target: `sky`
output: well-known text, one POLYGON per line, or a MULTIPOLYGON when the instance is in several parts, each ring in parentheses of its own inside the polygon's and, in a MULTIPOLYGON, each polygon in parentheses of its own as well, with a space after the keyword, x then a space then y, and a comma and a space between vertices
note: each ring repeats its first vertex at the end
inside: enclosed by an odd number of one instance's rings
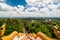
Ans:
POLYGON ((25 0, 17 0, 19 1, 15 0, 6 0, 6 3, 9 5, 14 6, 21 5, 25 6, 27 3, 26 4, 25 0))
POLYGON ((0 17, 60 17, 60 0, 0 0, 0 17))

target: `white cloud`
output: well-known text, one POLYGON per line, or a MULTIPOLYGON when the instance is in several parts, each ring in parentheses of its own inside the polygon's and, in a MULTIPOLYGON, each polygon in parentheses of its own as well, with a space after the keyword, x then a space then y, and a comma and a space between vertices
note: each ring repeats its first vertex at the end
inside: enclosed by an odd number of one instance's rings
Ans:
POLYGON ((36 7, 30 7, 32 8, 28 8, 27 7, 26 12, 34 12, 35 13, 41 11, 36 7))
POLYGON ((13 9, 14 8, 4 3, 0 3, 0 10, 3 11, 12 11, 13 9))
POLYGON ((49 4, 51 5, 48 5, 48 8, 52 9, 52 11, 55 11, 56 10, 58 6, 53 4, 49 4))
POLYGON ((24 6, 19 5, 17 6, 19 11, 23 11, 24 10, 24 6))
POLYGON ((46 7, 45 7, 40 10, 40 11, 44 13, 50 12, 48 11, 50 10, 46 7))
POLYGON ((6 0, 0 0, 0 2, 4 2, 6 0))
MULTIPOLYGON (((2 2, 0 2, 0 17, 60 17, 60 9, 59 8, 60 8, 60 4, 57 5, 55 5, 53 3, 55 0, 26 0, 28 6, 30 6, 30 7, 27 7, 27 9, 25 9, 25 7, 21 5, 18 5, 17 7, 12 7, 13 6, 7 5, 6 3, 2 3, 2 2), (49 9, 55 10, 54 11, 49 11, 49 9), (46 4, 48 4, 50 2, 52 3, 46 6, 46 4), (41 6, 42 6, 42 7, 41 6), (40 8, 39 8, 40 7, 40 8), (25 11, 24 11, 25 10, 25 11)), ((0 0, 0 1, 2 1, 2 0, 0 0)), ((4 0, 3 1, 4 1, 4 0)))
POLYGON ((45 4, 53 3, 53 0, 42 0, 42 3, 45 4))
POLYGON ((57 9, 58 10, 60 10, 60 4, 58 4, 57 9))
POLYGON ((44 5, 55 2, 58 2, 58 0, 26 0, 27 4, 31 6, 37 6, 41 4, 45 4, 44 5))
POLYGON ((26 0, 26 3, 31 6, 37 6, 40 2, 40 0, 26 0))

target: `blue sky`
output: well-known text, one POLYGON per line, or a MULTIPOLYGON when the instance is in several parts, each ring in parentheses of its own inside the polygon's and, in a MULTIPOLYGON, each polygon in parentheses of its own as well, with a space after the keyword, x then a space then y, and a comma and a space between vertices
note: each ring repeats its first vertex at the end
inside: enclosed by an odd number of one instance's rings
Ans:
POLYGON ((0 17, 60 17, 60 0, 0 0, 0 17))
MULTIPOLYGON (((26 6, 27 2, 26 4, 25 0, 6 0, 5 2, 9 5, 14 6, 21 5, 26 6)), ((57 3, 59 2, 54 2, 55 5, 59 4, 57 3)))
POLYGON ((25 0, 6 0, 6 3, 9 5, 14 6, 21 5, 26 6, 27 2, 26 4, 25 0))

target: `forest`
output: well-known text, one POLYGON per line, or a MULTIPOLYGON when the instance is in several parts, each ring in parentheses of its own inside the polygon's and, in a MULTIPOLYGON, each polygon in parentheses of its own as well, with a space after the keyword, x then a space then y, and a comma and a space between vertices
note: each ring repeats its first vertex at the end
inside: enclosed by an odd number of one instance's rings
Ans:
POLYGON ((54 32, 53 31, 53 25, 57 25, 58 29, 59 32, 60 30, 60 19, 54 20, 56 19, 46 19, 34 20, 25 19, 15 18, 0 18, 0 28, 2 24, 3 25, 5 22, 6 26, 6 30, 4 34, 4 35, 8 35, 12 32, 15 31, 23 33, 23 27, 25 27, 25 28, 28 33, 35 33, 36 34, 38 32, 42 32, 48 36, 49 37, 53 38, 57 38, 54 32), (25 26, 24 25, 25 23, 25 26))

